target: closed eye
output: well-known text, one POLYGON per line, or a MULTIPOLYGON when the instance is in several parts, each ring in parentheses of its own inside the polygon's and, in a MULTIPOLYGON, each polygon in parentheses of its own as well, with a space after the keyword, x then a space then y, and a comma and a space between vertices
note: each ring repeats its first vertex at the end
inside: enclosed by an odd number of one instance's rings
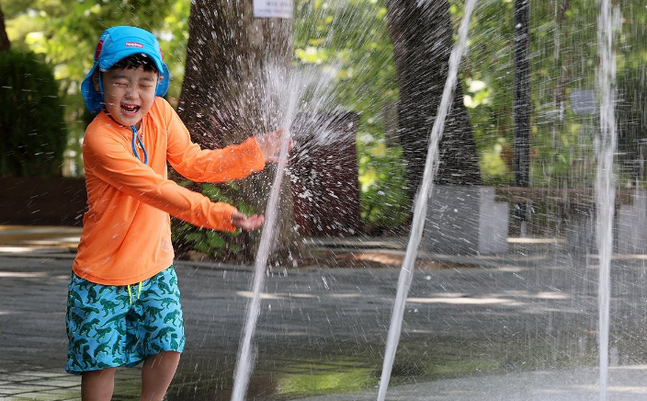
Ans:
POLYGON ((149 88, 155 85, 156 85, 157 81, 152 79, 146 78, 147 79, 140 80, 139 85, 144 88, 149 88))

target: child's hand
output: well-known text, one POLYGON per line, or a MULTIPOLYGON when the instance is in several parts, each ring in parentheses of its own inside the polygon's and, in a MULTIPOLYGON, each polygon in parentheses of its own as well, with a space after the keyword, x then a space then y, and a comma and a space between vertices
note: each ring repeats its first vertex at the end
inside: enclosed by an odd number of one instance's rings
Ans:
MULTIPOLYGON (((285 129, 280 129, 271 133, 261 135, 257 135, 256 138, 258 144, 262 151, 264 157, 266 161, 270 162, 274 162, 278 161, 278 154, 280 147, 280 139, 285 129)), ((292 148, 291 141, 290 137, 290 148, 292 148)))
POLYGON ((238 211, 233 211, 231 218, 232 225, 243 230, 249 231, 254 230, 260 227, 264 221, 264 216, 255 214, 249 217, 242 213, 238 211))

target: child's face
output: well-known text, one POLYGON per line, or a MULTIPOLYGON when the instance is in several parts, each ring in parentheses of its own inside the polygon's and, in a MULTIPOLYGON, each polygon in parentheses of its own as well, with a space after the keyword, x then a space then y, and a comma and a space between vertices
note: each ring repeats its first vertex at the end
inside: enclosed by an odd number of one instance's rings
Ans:
POLYGON ((135 125, 138 129, 143 116, 150 110, 154 102, 156 87, 158 80, 158 74, 155 72, 145 72, 142 66, 136 69, 112 69, 106 72, 103 72, 101 77, 104 89, 104 96, 105 106, 108 112, 115 120, 124 125, 129 126, 135 125))

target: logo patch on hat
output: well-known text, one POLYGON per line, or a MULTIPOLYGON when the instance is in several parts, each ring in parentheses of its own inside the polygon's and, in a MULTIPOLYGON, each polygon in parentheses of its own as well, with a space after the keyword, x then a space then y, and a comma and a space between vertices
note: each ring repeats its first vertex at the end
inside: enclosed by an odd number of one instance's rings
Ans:
POLYGON ((142 48, 144 47, 143 44, 136 42, 126 42, 125 45, 127 47, 133 47, 142 48))
POLYGON ((95 58, 94 56, 95 61, 95 63, 98 59, 100 55, 103 45, 103 39, 100 39, 100 40, 98 43, 95 53, 95 58))

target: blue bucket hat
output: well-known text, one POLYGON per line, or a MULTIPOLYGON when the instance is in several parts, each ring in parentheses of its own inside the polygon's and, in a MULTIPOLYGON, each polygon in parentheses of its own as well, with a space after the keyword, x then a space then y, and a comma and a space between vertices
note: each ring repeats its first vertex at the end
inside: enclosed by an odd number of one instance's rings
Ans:
POLYGON ((162 79, 157 85, 155 95, 163 96, 167 93, 170 83, 170 74, 168 68, 164 62, 159 42, 153 34, 140 28, 125 26, 117 26, 105 30, 101 36, 96 48, 93 66, 82 83, 81 89, 87 109, 95 114, 101 111, 103 107, 103 89, 100 84, 101 92, 96 91, 93 81, 93 75, 98 68, 102 71, 106 71, 123 59, 134 54, 145 54, 153 61, 162 79))

